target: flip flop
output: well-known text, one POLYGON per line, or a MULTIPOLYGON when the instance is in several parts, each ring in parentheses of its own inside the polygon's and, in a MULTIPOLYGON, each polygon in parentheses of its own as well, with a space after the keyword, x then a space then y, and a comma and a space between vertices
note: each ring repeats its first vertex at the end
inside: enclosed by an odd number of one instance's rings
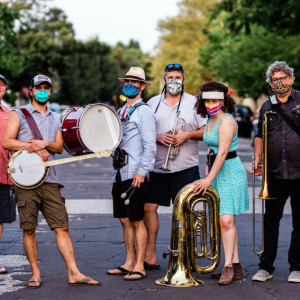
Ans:
POLYGON ((100 286, 101 284, 100 282, 96 283, 97 284, 93 283, 88 283, 93 280, 95 280, 89 277, 85 277, 77 282, 73 283, 69 283, 70 286, 100 286))
POLYGON ((42 285, 41 278, 33 278, 33 277, 29 279, 27 285, 27 288, 36 289, 41 287, 42 285), (31 283, 29 282, 33 282, 35 283, 35 286, 28 285, 28 283, 31 283), (40 284, 38 285, 36 285, 39 281, 40 284))
POLYGON ((0 267, 0 275, 5 274, 9 273, 7 271, 4 267, 0 267))
POLYGON ((107 273, 109 275, 127 275, 130 271, 127 270, 119 266, 120 267, 114 268, 116 269, 120 271, 121 272, 115 273, 110 273, 108 270, 107 273))
POLYGON ((128 273, 130 275, 135 275, 133 274, 139 275, 142 277, 134 278, 124 278, 124 280, 129 281, 135 281, 144 279, 148 277, 148 276, 143 274, 143 273, 137 271, 133 271, 128 273))
POLYGON ((149 264, 146 262, 144 262, 144 268, 148 270, 155 270, 160 268, 160 265, 158 264, 149 264))

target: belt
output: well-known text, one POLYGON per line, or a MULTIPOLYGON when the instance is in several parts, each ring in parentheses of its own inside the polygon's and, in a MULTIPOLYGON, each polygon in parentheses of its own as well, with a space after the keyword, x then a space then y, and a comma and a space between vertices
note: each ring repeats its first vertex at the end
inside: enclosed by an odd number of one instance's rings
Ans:
MULTIPOLYGON (((214 154, 212 155, 207 155, 207 160, 206 164, 209 166, 212 166, 214 162, 217 155, 218 154, 214 154)), ((231 151, 233 152, 228 152, 227 156, 226 156, 225 160, 232 159, 236 157, 237 157, 237 152, 235 151, 231 151)))

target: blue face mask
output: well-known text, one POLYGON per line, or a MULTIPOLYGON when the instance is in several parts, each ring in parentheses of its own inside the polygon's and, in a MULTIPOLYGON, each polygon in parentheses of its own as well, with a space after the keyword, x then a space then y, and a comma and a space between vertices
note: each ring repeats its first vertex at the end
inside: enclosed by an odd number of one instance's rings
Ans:
POLYGON ((35 95, 36 99, 40 102, 43 103, 47 101, 49 97, 49 93, 48 92, 44 90, 41 90, 35 93, 35 95))
POLYGON ((130 83, 128 83, 124 85, 123 90, 122 90, 125 96, 125 97, 130 98, 135 98, 139 93, 140 89, 132 84, 130 83))

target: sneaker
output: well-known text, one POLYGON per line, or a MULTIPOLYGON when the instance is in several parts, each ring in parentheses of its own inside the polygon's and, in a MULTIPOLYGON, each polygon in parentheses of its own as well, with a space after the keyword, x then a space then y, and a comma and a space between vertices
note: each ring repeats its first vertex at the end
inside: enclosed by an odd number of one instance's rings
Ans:
POLYGON ((291 275, 288 277, 288 282, 295 282, 300 283, 300 271, 293 271, 289 274, 291 275))
POLYGON ((267 280, 272 278, 273 276, 266 271, 267 270, 261 269, 252 277, 253 282, 254 281, 259 281, 263 282, 267 280))

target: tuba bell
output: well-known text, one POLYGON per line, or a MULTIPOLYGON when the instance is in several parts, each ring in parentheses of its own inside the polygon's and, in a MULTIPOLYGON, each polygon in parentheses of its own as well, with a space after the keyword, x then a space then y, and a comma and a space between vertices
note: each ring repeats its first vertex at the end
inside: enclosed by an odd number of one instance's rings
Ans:
POLYGON ((176 287, 191 287, 200 285, 204 283, 193 276, 192 271, 203 274, 211 272, 218 266, 220 259, 220 239, 219 216, 219 207, 220 199, 218 194, 214 188, 210 186, 204 195, 199 195, 193 192, 194 184, 192 183, 182 188, 177 195, 174 202, 172 222, 172 226, 171 239, 169 253, 169 259, 167 271, 163 278, 154 282, 158 284, 176 287), (198 265, 197 259, 206 259, 210 262, 208 266, 203 267, 198 265), (202 202, 203 206, 203 210, 195 210, 197 204, 202 202), (198 238, 200 238, 200 251, 198 254, 198 238), (209 217, 209 223, 206 221, 209 217))

